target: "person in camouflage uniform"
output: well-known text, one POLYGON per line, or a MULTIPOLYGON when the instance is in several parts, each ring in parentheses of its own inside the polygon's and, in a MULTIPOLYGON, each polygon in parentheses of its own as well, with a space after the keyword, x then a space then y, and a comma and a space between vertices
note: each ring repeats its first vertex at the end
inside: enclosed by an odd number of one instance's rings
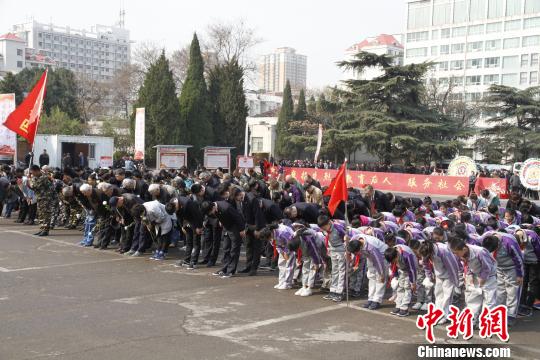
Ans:
POLYGON ((66 186, 62 189, 61 198, 64 205, 67 210, 68 216, 66 219, 66 229, 75 229, 80 221, 82 217, 83 209, 81 205, 74 196, 73 185, 69 186, 66 186))
POLYGON ((50 226, 52 219, 52 211, 54 207, 53 201, 57 198, 52 183, 48 177, 42 173, 38 165, 32 165, 30 170, 32 175, 31 186, 36 196, 37 200, 38 216, 40 227, 40 231, 34 235, 43 236, 47 236, 49 233, 50 226))

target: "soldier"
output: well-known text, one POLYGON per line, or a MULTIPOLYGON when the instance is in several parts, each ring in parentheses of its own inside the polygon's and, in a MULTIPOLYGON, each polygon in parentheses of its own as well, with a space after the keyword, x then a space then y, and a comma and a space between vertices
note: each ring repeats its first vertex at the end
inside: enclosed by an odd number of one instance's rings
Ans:
POLYGON ((55 197, 53 186, 49 178, 42 173, 38 165, 32 165, 30 169, 32 177, 31 185, 32 189, 35 193, 37 200, 38 215, 40 227, 40 231, 33 235, 42 236, 48 236, 52 218, 52 214, 51 210, 53 207, 52 201, 55 197))

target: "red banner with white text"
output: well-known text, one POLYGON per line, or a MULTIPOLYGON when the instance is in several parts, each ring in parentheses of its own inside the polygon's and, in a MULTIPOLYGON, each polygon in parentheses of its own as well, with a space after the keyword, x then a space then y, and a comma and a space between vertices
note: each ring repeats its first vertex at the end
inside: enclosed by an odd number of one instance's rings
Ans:
MULTIPOLYGON (((347 173, 347 185, 350 187, 360 188, 365 185, 370 184, 378 190, 394 192, 401 192, 431 195, 443 195, 450 196, 467 195, 469 186, 468 177, 438 176, 411 174, 358 171, 349 170, 347 173)), ((327 186, 333 178, 337 174, 337 170, 318 169, 308 168, 296 168, 284 167, 284 175, 291 175, 301 181, 308 174, 320 182, 322 186, 327 186)), ((500 198, 506 198, 507 194, 506 179, 478 178, 476 191, 487 188, 499 194, 500 198)), ((277 176, 277 168, 273 168, 272 171, 273 176, 277 176)))

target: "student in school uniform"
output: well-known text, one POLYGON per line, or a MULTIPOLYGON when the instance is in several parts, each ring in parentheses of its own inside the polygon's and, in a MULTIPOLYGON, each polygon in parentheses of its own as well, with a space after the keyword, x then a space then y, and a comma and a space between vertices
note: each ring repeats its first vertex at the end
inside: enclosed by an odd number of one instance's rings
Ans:
POLYGON ((317 220, 317 222, 322 231, 326 234, 332 267, 331 274, 330 293, 323 298, 327 300, 332 300, 336 302, 341 302, 343 298, 345 283, 346 267, 346 263, 344 237, 346 234, 346 230, 344 224, 332 222, 328 216, 324 215, 320 215, 317 220))
POLYGON ((489 308, 496 306, 497 302, 497 270, 496 261, 488 250, 479 246, 467 244, 466 239, 460 236, 453 235, 449 237, 448 243, 449 247, 454 254, 460 258, 463 263, 465 282, 465 303, 467 307, 471 309, 474 317, 474 323, 477 324, 479 315, 484 305, 489 308))
POLYGON ((446 319, 450 313, 449 307, 452 302, 453 297, 460 284, 460 280, 459 276, 461 264, 458 258, 452 253, 447 244, 439 242, 425 241, 420 246, 419 252, 425 265, 426 273, 427 277, 434 283, 434 295, 436 308, 443 310, 446 317, 440 321, 441 324, 446 322, 446 319))
POLYGON ((508 325, 512 326, 515 324, 518 312, 521 292, 521 288, 523 281, 523 254, 517 240, 513 235, 505 233, 491 231, 484 234, 481 238, 482 246, 491 252, 496 261, 497 271, 497 303, 502 304, 507 306, 508 325))
POLYGON ((291 289, 296 261, 296 253, 289 251, 288 244, 294 236, 294 232, 292 228, 283 224, 270 224, 261 230, 259 235, 261 240, 264 242, 268 241, 272 243, 275 251, 278 255, 278 267, 279 271, 278 282, 274 287, 275 289, 282 290, 291 289))
POLYGON ((411 248, 405 245, 395 245, 394 247, 386 249, 384 254, 386 261, 390 264, 390 268, 392 279, 392 287, 396 292, 395 303, 397 307, 390 313, 401 317, 409 316, 409 307, 412 297, 412 293, 416 291, 416 284, 418 263, 415 255, 411 248))
POLYGON ((372 310, 380 308, 385 293, 387 274, 387 265, 384 257, 384 253, 388 246, 383 242, 373 236, 362 234, 357 234, 352 237, 347 246, 347 251, 352 254, 366 258, 366 263, 368 283, 368 300, 362 307, 372 310))

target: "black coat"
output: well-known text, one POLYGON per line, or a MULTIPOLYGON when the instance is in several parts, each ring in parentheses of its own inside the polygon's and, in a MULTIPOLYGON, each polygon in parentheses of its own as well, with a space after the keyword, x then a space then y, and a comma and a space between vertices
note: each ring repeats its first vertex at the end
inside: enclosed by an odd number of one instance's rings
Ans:
MULTIPOLYGON (((387 196, 382 192, 378 190, 375 190, 373 198, 373 200, 375 203, 375 208, 377 212, 388 212, 392 210, 392 207, 390 202, 387 196)), ((366 204, 367 208, 371 210, 371 200, 364 197, 362 200, 366 204)))
POLYGON ((188 222, 193 229, 202 228, 203 226, 203 216, 200 210, 199 204, 191 198, 183 196, 178 196, 177 199, 180 205, 180 209, 176 213, 178 223, 179 223, 181 226, 184 220, 188 222))
POLYGON ((297 210, 297 218, 302 219, 309 223, 313 224, 317 224, 317 219, 320 214, 320 209, 319 205, 313 203, 300 202, 292 204, 297 210))
POLYGON ((49 165, 49 155, 45 153, 42 153, 39 158, 39 163, 40 167, 41 167, 45 165, 49 165))
POLYGON ((239 232, 245 230, 246 224, 242 215, 234 206, 227 201, 216 201, 217 209, 216 216, 223 226, 227 231, 237 231, 239 232))
POLYGON ((283 214, 278 204, 268 199, 264 199, 260 198, 262 199, 258 199, 258 205, 257 220, 257 229, 261 229, 265 226, 272 223, 283 219, 283 214))

